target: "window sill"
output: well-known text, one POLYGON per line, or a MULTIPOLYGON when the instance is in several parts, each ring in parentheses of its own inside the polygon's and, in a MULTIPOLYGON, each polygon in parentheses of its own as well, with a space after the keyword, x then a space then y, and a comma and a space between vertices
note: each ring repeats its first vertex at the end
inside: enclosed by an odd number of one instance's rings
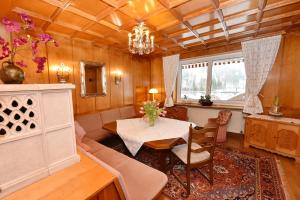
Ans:
POLYGON ((176 103, 174 104, 180 106, 193 107, 197 108, 212 109, 224 109, 237 110, 241 110, 241 111, 243 110, 243 106, 227 105, 214 105, 214 104, 211 106, 203 106, 198 103, 176 103))

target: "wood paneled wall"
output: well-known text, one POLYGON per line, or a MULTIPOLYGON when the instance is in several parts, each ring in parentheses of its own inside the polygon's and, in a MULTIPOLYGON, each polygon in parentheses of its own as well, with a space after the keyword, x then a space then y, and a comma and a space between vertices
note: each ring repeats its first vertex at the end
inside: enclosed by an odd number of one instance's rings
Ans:
MULTIPOLYGON (((271 107, 274 96, 279 96, 282 108, 281 109, 285 116, 289 117, 300 118, 300 88, 299 90, 300 82, 300 31, 296 32, 293 32, 283 35, 283 37, 279 51, 275 62, 265 84, 264 85, 260 93, 260 98, 262 102, 264 109, 264 113, 267 114, 271 107)), ((180 55, 182 59, 190 58, 194 57, 225 53, 226 52, 241 51, 241 45, 239 44, 232 45, 204 50, 194 51, 184 54, 180 55)), ((156 57, 151 59, 151 77, 152 85, 158 88, 162 85, 163 87, 162 59, 161 57, 156 57)))
MULTIPOLYGON (((59 65, 63 63, 71 68, 71 73, 69 82, 75 84, 76 88, 73 94, 74 111, 76 114, 92 112, 99 110, 107 109, 120 106, 138 103, 147 99, 147 92, 150 87, 151 72, 150 59, 147 57, 134 56, 128 53, 125 53, 117 49, 106 47, 98 47, 87 41, 77 40, 73 40, 68 37, 53 35, 60 45, 59 49, 52 45, 42 46, 40 50, 41 55, 46 55, 48 62, 44 72, 40 74, 35 73, 35 65, 31 60, 31 51, 29 47, 18 53, 18 58, 22 59, 28 63, 28 67, 24 69, 26 76, 24 83, 57 83, 56 71, 54 70, 54 66, 59 65), (105 62, 106 64, 107 83, 108 91, 106 96, 90 97, 80 98, 80 78, 79 61, 81 60, 85 60, 97 62, 105 62), (122 82, 118 85, 115 85, 113 72, 116 70, 122 70, 122 82)), ((3 36, 4 32, 0 30, 0 35, 3 36)))
POLYGON ((165 92, 163 74, 162 61, 162 57, 152 57, 151 60, 151 88, 155 88, 158 89, 159 94, 155 94, 155 99, 159 101, 164 101, 165 99, 165 92))
POLYGON ((300 31, 294 32, 284 35, 281 45, 280 50, 278 53, 275 63, 261 92, 262 96, 261 97, 265 113, 267 113, 272 105, 272 102, 275 95, 279 96, 282 108, 281 109, 285 116, 291 117, 300 118, 300 91, 299 87, 300 83, 300 31))

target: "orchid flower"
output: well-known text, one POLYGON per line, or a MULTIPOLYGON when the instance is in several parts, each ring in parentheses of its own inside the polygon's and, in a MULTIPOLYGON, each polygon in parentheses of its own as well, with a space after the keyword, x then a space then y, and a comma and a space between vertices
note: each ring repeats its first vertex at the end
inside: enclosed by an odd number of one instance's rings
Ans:
POLYGON ((18 22, 9 20, 7 17, 4 17, 2 20, 2 24, 4 25, 6 30, 11 33, 12 32, 14 32, 19 33, 21 29, 21 27, 19 23, 18 22))
POLYGON ((31 17, 30 18, 27 14, 23 13, 18 13, 18 14, 21 18, 23 22, 24 22, 26 26, 25 28, 27 28, 31 30, 34 30, 35 26, 35 25, 31 17))
POLYGON ((32 60, 36 63, 37 63, 37 69, 36 73, 42 73, 44 69, 45 66, 44 65, 47 59, 46 57, 36 57, 32 60))
POLYGON ((0 56, 0 60, 1 60, 8 57, 10 55, 11 51, 9 48, 9 43, 4 40, 5 39, 0 36, 0 44, 2 47, 1 46, 2 52, 0 56))
POLYGON ((27 44, 27 38, 25 37, 18 37, 20 38, 15 38, 13 41, 14 48, 15 47, 17 47, 27 44))
POLYGON ((31 35, 31 33, 35 29, 35 25, 31 17, 24 13, 18 13, 18 16, 22 19, 22 23, 17 22, 9 19, 5 16, 1 21, 4 26, 6 31, 10 33, 11 41, 11 48, 8 43, 4 38, 0 37, 0 50, 2 49, 0 56, 0 60, 1 60, 10 56, 10 61, 21 67, 27 67, 26 63, 22 60, 15 62, 14 59, 17 51, 19 47, 29 43, 31 44, 32 56, 33 56, 32 60, 37 64, 37 68, 36 73, 42 73, 44 69, 47 58, 45 57, 37 56, 38 52, 38 45, 40 42, 44 43, 53 42, 54 46, 59 47, 58 43, 55 41, 51 35, 44 33, 37 34, 37 37, 35 37, 36 34, 31 35), (16 32, 18 34, 12 34, 16 32), (29 29, 31 32, 28 32, 29 29))
POLYGON ((16 64, 21 67, 23 67, 21 68, 27 67, 27 63, 26 65, 22 59, 21 61, 17 61, 16 64))

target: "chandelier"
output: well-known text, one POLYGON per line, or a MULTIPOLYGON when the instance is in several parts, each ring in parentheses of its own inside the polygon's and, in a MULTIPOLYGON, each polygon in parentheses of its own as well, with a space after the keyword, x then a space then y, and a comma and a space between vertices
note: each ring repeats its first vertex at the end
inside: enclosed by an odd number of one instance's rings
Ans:
POLYGON ((148 54, 154 51, 154 37, 153 35, 149 37, 149 31, 148 27, 145 26, 144 22, 140 22, 138 25, 133 28, 133 32, 135 33, 129 33, 128 36, 129 40, 128 43, 129 51, 134 54, 136 54, 138 53, 139 55, 148 54))

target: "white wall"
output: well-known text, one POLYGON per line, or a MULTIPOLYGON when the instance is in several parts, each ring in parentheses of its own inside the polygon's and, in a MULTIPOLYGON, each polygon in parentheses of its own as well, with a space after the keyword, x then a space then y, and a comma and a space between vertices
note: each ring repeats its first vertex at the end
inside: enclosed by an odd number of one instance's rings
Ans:
MULTIPOLYGON (((218 112, 222 109, 203 108, 189 107, 188 110, 188 116, 190 121, 193 122, 199 126, 203 127, 206 124, 208 120, 208 118, 214 118, 218 116, 218 112)), ((244 120, 243 115, 241 110, 232 110, 232 115, 231 119, 229 123, 228 130, 230 132, 236 133, 240 133, 243 132, 244 126, 244 120)))

